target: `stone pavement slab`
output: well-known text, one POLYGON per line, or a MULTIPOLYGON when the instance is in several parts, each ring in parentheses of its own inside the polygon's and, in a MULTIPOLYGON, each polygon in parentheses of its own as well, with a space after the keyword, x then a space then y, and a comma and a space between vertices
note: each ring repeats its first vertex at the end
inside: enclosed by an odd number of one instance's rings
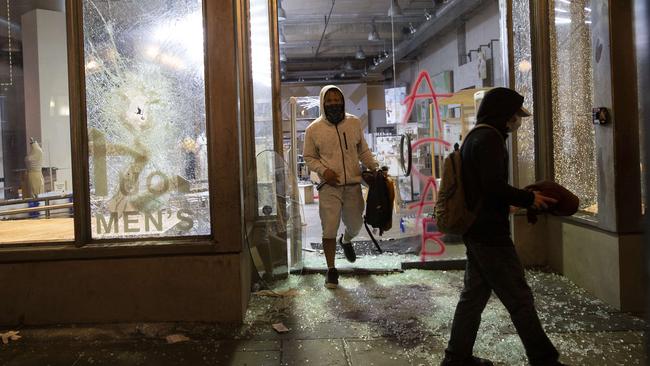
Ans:
POLYGON ((343 342, 341 339, 318 339, 316 340, 288 340, 283 342, 282 365, 293 366, 349 366, 343 342))
POLYGON ((432 352, 426 357, 421 357, 417 355, 403 353, 401 347, 390 340, 387 339, 369 340, 345 340, 346 347, 350 356, 351 365, 358 366, 411 366, 428 365, 432 363, 440 363, 444 348, 439 347, 438 352, 432 352), (431 359, 430 354, 440 356, 436 359, 431 359))

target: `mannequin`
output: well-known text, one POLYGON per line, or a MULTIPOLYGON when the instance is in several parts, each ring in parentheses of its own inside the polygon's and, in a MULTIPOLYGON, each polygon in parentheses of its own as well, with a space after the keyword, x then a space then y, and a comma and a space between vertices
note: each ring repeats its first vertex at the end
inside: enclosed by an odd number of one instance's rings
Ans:
POLYGON ((34 138, 30 138, 30 150, 25 158, 26 170, 26 187, 25 198, 35 198, 40 194, 44 192, 44 178, 42 172, 43 151, 38 143, 34 138))

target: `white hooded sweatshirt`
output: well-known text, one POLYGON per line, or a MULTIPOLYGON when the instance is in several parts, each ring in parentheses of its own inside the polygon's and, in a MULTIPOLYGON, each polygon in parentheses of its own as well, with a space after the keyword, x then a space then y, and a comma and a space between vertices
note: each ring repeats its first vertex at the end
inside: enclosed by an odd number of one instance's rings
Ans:
POLYGON ((361 168, 359 162, 363 163, 368 169, 376 170, 378 165, 364 138, 360 120, 356 116, 346 113, 344 119, 336 125, 327 120, 324 111, 324 99, 326 92, 332 89, 340 90, 336 86, 328 85, 321 89, 320 96, 320 116, 306 128, 304 151, 303 155, 309 169, 316 172, 323 182, 323 175, 326 170, 330 169, 337 173, 340 185, 359 184, 361 180, 361 168))

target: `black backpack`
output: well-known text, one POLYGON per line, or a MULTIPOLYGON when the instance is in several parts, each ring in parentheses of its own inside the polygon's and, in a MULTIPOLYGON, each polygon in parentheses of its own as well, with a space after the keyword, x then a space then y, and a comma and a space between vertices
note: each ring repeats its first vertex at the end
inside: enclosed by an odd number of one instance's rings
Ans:
POLYGON ((366 209, 364 219, 364 223, 367 231, 380 253, 383 252, 368 226, 379 229, 381 235, 392 227, 392 218, 394 195, 394 188, 393 183, 390 179, 386 177, 382 171, 371 172, 367 171, 362 173, 364 181, 368 182, 369 189, 366 201, 366 209))
MULTIPOLYGON (((466 233, 475 221, 481 205, 481 201, 473 209, 469 209, 466 203, 464 187, 462 179, 462 159, 460 149, 455 149, 449 156, 444 159, 441 183, 438 194, 435 207, 435 215, 437 227, 440 232, 447 234, 462 235, 466 233)), ((489 128, 500 134, 500 132, 493 126, 485 124, 478 124, 469 132, 465 138, 466 142, 471 133, 481 128, 489 128)))

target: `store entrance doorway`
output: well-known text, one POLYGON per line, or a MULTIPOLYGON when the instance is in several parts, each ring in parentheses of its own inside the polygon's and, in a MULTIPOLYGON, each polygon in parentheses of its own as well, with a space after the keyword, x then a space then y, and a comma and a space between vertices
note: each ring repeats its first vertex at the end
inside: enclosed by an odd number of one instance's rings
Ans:
MULTIPOLYGON (((427 154, 429 159, 414 159, 412 154, 408 154, 409 148, 413 143, 411 130, 400 134, 382 131, 377 133, 366 133, 364 136, 381 166, 386 167, 396 188, 392 228, 381 235, 378 230, 364 227, 352 241, 358 259, 353 263, 346 262, 341 246, 337 247, 336 267, 344 271, 383 272, 400 271, 406 268, 432 268, 436 266, 461 266, 465 255, 460 238, 445 236, 437 232, 431 204, 419 204, 435 201, 435 185, 430 185, 431 166, 438 168, 438 164, 431 161, 431 153, 427 154), (382 251, 377 250, 370 233, 375 237, 382 251)), ((304 228, 302 244, 302 272, 321 272, 326 270, 322 241, 322 229, 319 210, 320 198, 318 187, 321 182, 317 174, 309 169, 303 158, 305 128, 320 115, 319 96, 289 97, 287 105, 283 105, 283 116, 289 119, 284 123, 285 151, 289 152, 287 161, 294 162, 298 186, 301 219, 304 228)), ((343 234, 345 228, 341 221, 337 237, 343 234)), ((367 197, 368 187, 362 184, 363 197, 367 197)), ((317 94, 319 88, 315 86, 312 94, 317 94)))

